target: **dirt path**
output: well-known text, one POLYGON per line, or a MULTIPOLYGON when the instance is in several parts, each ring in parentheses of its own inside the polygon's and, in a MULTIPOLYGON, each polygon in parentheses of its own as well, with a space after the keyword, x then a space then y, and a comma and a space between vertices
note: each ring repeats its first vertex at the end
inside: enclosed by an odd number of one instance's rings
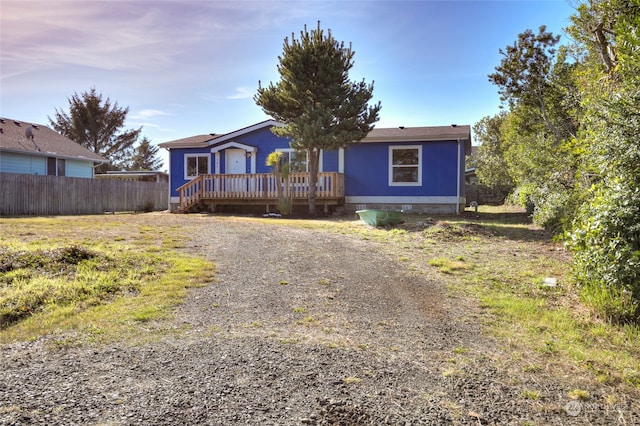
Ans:
POLYGON ((442 284, 412 270, 392 251, 372 241, 332 232, 202 216, 179 216, 170 219, 191 228, 194 236, 188 251, 209 257, 218 267, 215 283, 192 291, 185 304, 176 311, 176 333, 159 342, 131 347, 119 344, 49 351, 40 342, 2 347, 0 374, 0 424, 94 424, 99 425, 252 424, 258 425, 327 424, 558 424, 615 424, 618 413, 601 410, 570 417, 565 409, 570 380, 548 380, 541 384, 537 375, 515 374, 490 355, 500 350, 494 341, 481 333, 480 312, 469 300, 450 298, 442 284), (526 390, 543 386, 547 395, 558 395, 557 399, 538 401, 524 396, 526 390))
POLYGON ((210 327, 234 334, 269 336, 280 339, 356 349, 364 346, 381 351, 394 347, 396 352, 407 352, 411 358, 414 352, 451 349, 472 332, 466 324, 462 331, 457 317, 465 314, 443 296, 442 286, 418 274, 411 274, 405 265, 400 264, 376 243, 338 234, 275 225, 269 226, 245 222, 227 222, 221 231, 203 230, 196 235, 193 249, 214 261, 218 268, 218 282, 207 288, 195 290, 178 315, 183 321, 201 329, 210 327))

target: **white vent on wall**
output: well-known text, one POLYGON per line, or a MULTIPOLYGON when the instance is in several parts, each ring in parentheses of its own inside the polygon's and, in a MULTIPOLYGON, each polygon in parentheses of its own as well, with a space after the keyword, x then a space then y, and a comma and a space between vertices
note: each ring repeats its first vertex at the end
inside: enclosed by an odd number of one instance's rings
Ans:
POLYGON ((356 206, 356 210, 365 210, 367 208, 366 205, 367 204, 357 204, 356 206))
POLYGON ((411 211, 412 209, 412 205, 402 205, 402 210, 405 211, 411 211))

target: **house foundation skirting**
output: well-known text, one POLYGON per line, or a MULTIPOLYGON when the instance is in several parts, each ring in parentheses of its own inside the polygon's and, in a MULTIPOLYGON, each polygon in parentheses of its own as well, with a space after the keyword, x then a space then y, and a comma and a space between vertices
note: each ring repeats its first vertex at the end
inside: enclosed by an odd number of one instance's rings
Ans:
POLYGON ((464 210, 466 201, 465 197, 447 196, 406 197, 352 197, 346 196, 344 208, 345 213, 353 213, 357 210, 374 209, 402 210, 408 213, 451 214, 459 213, 464 210))

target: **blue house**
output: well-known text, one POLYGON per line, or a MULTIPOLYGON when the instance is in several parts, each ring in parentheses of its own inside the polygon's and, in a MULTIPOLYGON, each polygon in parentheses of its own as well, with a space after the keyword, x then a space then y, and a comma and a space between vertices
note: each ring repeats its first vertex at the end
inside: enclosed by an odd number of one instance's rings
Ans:
MULTIPOLYGON (((470 125, 453 125, 449 126, 374 129, 361 142, 349 144, 345 149, 322 152, 316 189, 317 205, 329 211, 339 206, 348 212, 368 208, 385 208, 419 212, 442 213, 457 213, 465 208, 465 156, 471 153, 470 125)), ((272 174, 272 168, 266 165, 267 156, 274 151, 281 151, 291 170, 286 186, 295 204, 306 204, 308 196, 308 174, 306 154, 291 149, 289 139, 274 136, 270 128, 282 125, 272 119, 228 133, 200 135, 158 144, 169 151, 170 183, 170 208, 175 211, 213 210, 228 205, 264 205, 268 211, 275 206, 282 183, 272 174)))
POLYGON ((94 166, 107 162, 106 159, 73 141, 42 125, 25 123, 20 121, 6 118, 0 118, 0 173, 9 173, 62 176, 85 178, 94 178, 94 166))

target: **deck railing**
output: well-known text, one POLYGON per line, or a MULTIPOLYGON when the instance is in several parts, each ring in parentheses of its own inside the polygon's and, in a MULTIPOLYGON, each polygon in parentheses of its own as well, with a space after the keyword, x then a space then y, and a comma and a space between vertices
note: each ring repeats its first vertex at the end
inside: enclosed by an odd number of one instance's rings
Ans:
MULTIPOLYGON (((202 200, 217 200, 231 202, 235 200, 245 200, 266 201, 277 200, 280 195, 300 199, 307 199, 309 195, 309 173, 290 173, 287 179, 279 179, 273 174, 207 174, 201 175, 184 185, 178 188, 180 199, 180 209, 185 210, 202 200), (280 192, 277 190, 280 185, 280 192)), ((336 172, 320 172, 318 176, 318 181, 316 187, 316 199, 320 201, 324 199, 336 199, 344 197, 344 175, 336 172)))

